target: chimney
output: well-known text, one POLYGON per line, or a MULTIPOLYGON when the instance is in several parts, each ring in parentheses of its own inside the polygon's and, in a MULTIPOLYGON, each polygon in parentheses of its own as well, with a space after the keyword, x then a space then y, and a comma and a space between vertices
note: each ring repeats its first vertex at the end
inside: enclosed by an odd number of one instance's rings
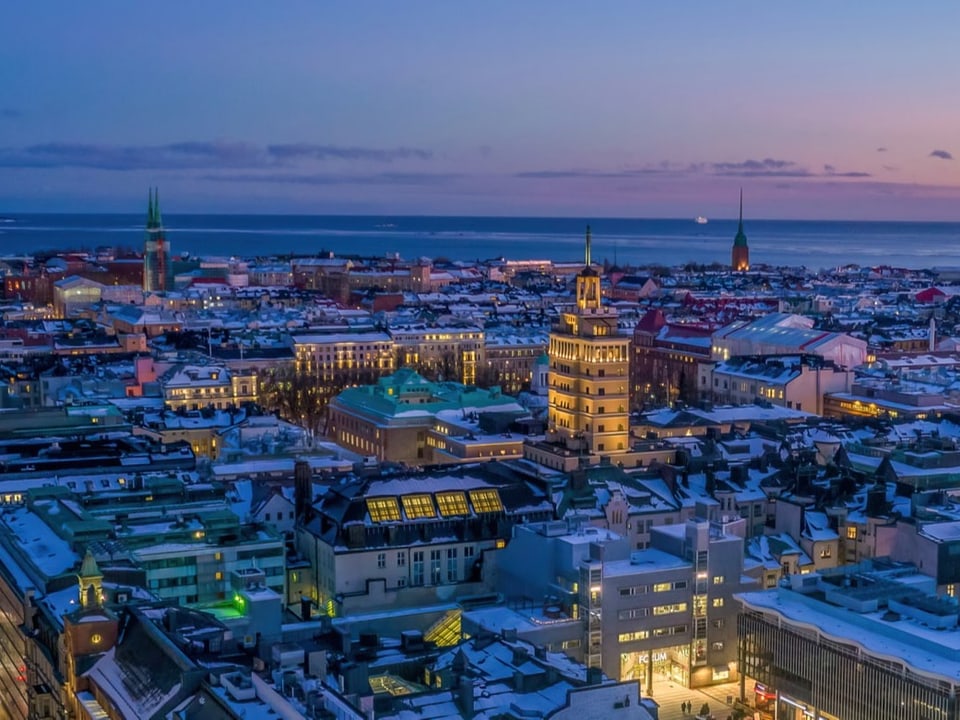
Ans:
POLYGON ((304 525, 309 520, 307 516, 312 506, 312 470, 308 462, 304 460, 296 460, 294 468, 294 498, 296 522, 300 525, 304 525))
POLYGON ((465 676, 461 676, 459 680, 458 705, 464 718, 468 720, 474 716, 474 688, 472 678, 465 676))

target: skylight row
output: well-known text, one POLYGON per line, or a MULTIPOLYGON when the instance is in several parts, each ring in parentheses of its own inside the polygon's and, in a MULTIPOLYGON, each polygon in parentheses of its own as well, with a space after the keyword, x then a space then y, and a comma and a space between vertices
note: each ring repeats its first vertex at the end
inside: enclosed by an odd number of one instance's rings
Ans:
POLYGON ((503 505, 497 489, 481 489, 466 492, 460 491, 447 491, 434 494, 423 493, 400 496, 399 500, 394 496, 366 498, 367 508, 371 521, 375 523, 399 522, 401 518, 401 503, 406 520, 429 519, 439 516, 445 518, 466 516, 470 514, 470 505, 476 514, 503 512, 503 505))

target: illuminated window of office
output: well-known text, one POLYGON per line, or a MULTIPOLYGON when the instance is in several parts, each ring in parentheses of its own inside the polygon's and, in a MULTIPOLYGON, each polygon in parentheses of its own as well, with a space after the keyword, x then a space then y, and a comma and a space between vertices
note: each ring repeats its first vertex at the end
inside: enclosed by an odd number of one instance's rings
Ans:
POLYGON ((461 492, 444 492, 435 494, 440 513, 443 517, 458 516, 465 516, 469 514, 469 510, 465 493, 461 492))
POLYGON ((688 607, 687 603, 677 603, 668 605, 656 606, 652 608, 653 615, 656 616, 681 612, 685 612, 688 607))
POLYGON ((474 508, 477 513, 484 513, 503 512, 503 506, 497 490, 487 489, 485 490, 475 490, 469 492, 471 502, 474 508))
POLYGON ((847 538, 853 540, 857 540, 857 526, 847 526, 847 538))
POLYGON ((402 496, 401 500, 406 517, 410 519, 431 518, 436 516, 436 511, 433 504, 432 497, 428 494, 417 494, 413 495, 402 496))
POLYGON ((400 513, 398 504, 395 497, 367 498, 367 507, 372 522, 396 522, 400 520, 400 513))

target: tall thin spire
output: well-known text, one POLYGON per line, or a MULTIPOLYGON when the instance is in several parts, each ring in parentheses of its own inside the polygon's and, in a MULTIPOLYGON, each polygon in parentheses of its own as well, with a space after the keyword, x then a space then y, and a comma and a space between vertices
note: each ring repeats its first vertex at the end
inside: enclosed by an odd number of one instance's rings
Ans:
POLYGON ((154 212, 153 199, 153 193, 152 188, 148 188, 148 205, 147 228, 152 227, 153 223, 154 212))
POLYGON ((591 265, 591 229, 589 225, 586 228, 585 256, 585 266, 589 268, 591 265))
POLYGON ((158 188, 154 188, 154 217, 155 223, 158 228, 162 227, 162 221, 159 203, 159 192, 158 188))

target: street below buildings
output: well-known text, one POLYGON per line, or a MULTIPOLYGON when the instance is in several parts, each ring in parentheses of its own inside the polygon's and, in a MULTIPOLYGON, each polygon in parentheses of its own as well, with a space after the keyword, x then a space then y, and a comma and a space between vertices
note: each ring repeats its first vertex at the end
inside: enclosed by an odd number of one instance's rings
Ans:
POLYGON ((733 705, 726 702, 729 696, 731 703, 736 701, 739 691, 739 683, 735 682, 696 689, 690 689, 671 681, 661 679, 654 684, 653 699, 660 705, 659 720, 690 720, 696 717, 703 703, 707 703, 715 720, 724 720, 733 713, 733 705), (691 703, 691 712, 682 712, 680 705, 685 702, 691 703))

